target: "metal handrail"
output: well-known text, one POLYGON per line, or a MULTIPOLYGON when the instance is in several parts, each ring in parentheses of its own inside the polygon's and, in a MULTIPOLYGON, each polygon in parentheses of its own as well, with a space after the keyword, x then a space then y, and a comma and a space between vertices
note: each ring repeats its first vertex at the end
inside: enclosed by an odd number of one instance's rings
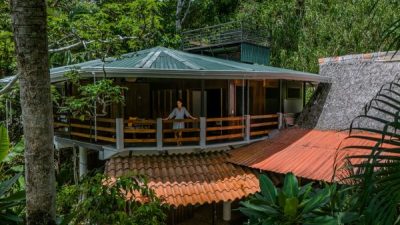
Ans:
POLYGON ((181 45, 184 50, 186 50, 207 47, 225 44, 233 42, 249 42, 262 45, 268 45, 268 35, 258 32, 255 33, 253 30, 246 26, 240 21, 233 21, 229 22, 220 24, 186 31, 182 33, 182 43, 181 45))

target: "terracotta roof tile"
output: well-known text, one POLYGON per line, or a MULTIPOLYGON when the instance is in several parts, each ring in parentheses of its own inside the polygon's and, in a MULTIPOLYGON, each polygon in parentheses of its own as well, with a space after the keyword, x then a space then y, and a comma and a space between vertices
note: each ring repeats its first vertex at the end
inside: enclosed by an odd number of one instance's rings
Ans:
POLYGON ((215 152, 211 153, 198 153, 174 155, 159 155, 145 156, 119 157, 110 159, 106 164, 106 174, 113 178, 136 171, 147 176, 149 180, 149 187, 153 189, 158 197, 162 198, 167 203, 174 206, 182 206, 234 200, 242 198, 255 193, 259 190, 258 178, 255 173, 249 169, 226 162, 229 155, 223 152, 215 152))
MULTIPOLYGON (((356 155, 368 153, 370 151, 362 148, 364 146, 374 146, 377 141, 369 140, 359 137, 382 138, 379 135, 365 132, 352 134, 352 136, 348 136, 348 132, 326 131, 294 128, 281 131, 276 137, 246 146, 230 151, 231 156, 229 160, 232 163, 266 171, 284 174, 292 171, 296 176, 314 180, 320 180, 330 182, 334 180, 339 181, 346 171, 343 170, 347 161, 346 157, 352 155, 356 155)), ((353 163, 360 163, 361 159, 352 159, 353 163)), ((390 148, 394 146, 385 143, 383 147, 390 148)))

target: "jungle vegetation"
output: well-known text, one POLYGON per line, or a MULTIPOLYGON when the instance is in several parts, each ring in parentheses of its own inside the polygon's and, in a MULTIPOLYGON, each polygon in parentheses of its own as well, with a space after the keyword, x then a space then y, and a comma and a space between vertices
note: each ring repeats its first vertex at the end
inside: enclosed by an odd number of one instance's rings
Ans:
MULTIPOLYGON (((41 124, 37 121, 51 121, 52 101, 58 102, 48 80, 48 68, 72 64, 98 58, 102 59, 158 45, 179 48, 181 39, 181 31, 240 19, 254 28, 268 30, 271 53, 271 65, 311 72, 318 72, 318 58, 347 54, 394 50, 400 49, 400 2, 395 0, 313 1, 309 0, 65 0, 2 0, 0 4, 0 78, 18 73, 25 82, 15 86, 5 94, 0 95, 0 140, 0 218, 7 224, 26 224, 84 223, 88 221, 99 224, 104 221, 109 224, 119 221, 125 224, 162 224, 165 219, 163 207, 139 178, 118 180, 116 186, 106 187, 100 184, 101 172, 82 180, 76 179, 76 172, 71 169, 76 161, 76 154, 53 153, 52 134, 46 127, 51 127, 51 123, 41 124), (128 209, 117 190, 122 187, 143 192, 153 200, 147 205, 134 205, 128 209), (106 218, 92 207, 93 200, 116 210, 106 218), (26 36, 23 30, 15 29, 28 24, 28 29, 40 29, 31 36, 26 36), (41 185, 36 185, 33 179, 46 177, 41 185), (42 166, 38 165, 38 158, 46 160, 42 166), (85 201, 77 201, 82 194, 86 196, 85 201), (33 14, 37 20, 28 20, 33 14), (36 48, 40 54, 31 54, 36 48), (38 127, 39 132, 29 132, 38 127), (139 216, 131 218, 132 212, 139 216), (111 198, 115 201, 107 205, 111 198), (22 120, 31 122, 22 124, 22 120), (102 198, 94 198, 100 194, 102 198)), ((325 186, 319 190, 299 186, 294 176, 289 174, 282 190, 272 186, 266 177, 260 178, 262 193, 243 203, 243 210, 253 224, 376 224, 378 218, 382 224, 398 223, 398 198, 390 198, 396 190, 387 187, 398 187, 398 166, 385 167, 376 175, 375 168, 383 166, 371 160, 372 166, 365 166, 361 184, 375 188, 348 191, 334 186, 325 186), (392 209, 373 207, 388 201, 392 209), (338 198, 349 205, 333 203, 338 198), (374 217, 367 217, 371 212, 375 212, 374 217), (358 196, 370 196, 365 200, 358 196)), ((91 90, 92 94, 84 97, 90 101, 99 101, 93 98, 102 87, 109 87, 113 83, 106 82, 82 88, 82 90, 91 90)), ((70 99, 65 110, 83 110, 76 104, 84 102, 80 99, 70 99)), ((124 100, 116 97, 121 90, 116 86, 114 95, 102 98, 120 102, 124 100)), ((390 121, 391 127, 398 128, 398 120, 390 121)), ((387 131, 382 131, 382 135, 388 135, 387 131)), ((378 150, 371 149, 373 155, 378 150)))

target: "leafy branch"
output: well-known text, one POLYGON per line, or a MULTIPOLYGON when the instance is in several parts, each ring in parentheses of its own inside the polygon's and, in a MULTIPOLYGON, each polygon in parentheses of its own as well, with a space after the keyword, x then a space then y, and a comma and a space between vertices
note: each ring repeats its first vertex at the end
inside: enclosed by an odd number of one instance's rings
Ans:
POLYGON ((78 94, 74 96, 63 97, 64 103, 59 107, 59 111, 63 113, 70 113, 74 117, 83 119, 86 117, 92 118, 96 116, 106 116, 108 107, 113 104, 124 104, 125 100, 123 92, 127 88, 114 85, 113 80, 109 79, 104 79, 96 81, 93 83, 82 85, 79 80, 79 74, 75 71, 71 71, 66 75, 73 84, 78 87, 78 94))

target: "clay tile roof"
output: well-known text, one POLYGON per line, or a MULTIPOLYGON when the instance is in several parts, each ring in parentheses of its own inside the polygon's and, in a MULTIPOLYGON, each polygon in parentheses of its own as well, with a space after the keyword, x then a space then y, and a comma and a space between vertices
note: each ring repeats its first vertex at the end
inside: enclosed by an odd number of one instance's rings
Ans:
POLYGON ((106 164, 105 174, 113 178, 134 172, 138 172, 147 176, 149 181, 149 187, 154 190, 157 196, 161 198, 164 202, 173 206, 183 206, 208 203, 224 201, 231 201, 242 198, 255 193, 259 190, 258 177, 249 169, 226 162, 229 154, 222 152, 215 152, 211 153, 197 153, 174 155, 154 155, 111 158, 106 164))
MULTIPOLYGON (((236 149, 231 151, 231 156, 228 161, 238 165, 241 165, 256 169, 283 174, 293 172, 296 176, 313 180, 318 180, 330 182, 334 181, 338 181, 346 175, 345 167, 348 162, 347 156, 365 154, 370 152, 362 146, 374 146, 376 141, 365 138, 381 138, 380 135, 365 132, 353 133, 350 137, 348 132, 326 131, 294 128, 281 131, 276 137, 269 139, 236 149)), ((352 159, 351 163, 361 163, 362 159, 352 159)), ((385 143, 382 147, 391 148, 395 147, 385 143)))

